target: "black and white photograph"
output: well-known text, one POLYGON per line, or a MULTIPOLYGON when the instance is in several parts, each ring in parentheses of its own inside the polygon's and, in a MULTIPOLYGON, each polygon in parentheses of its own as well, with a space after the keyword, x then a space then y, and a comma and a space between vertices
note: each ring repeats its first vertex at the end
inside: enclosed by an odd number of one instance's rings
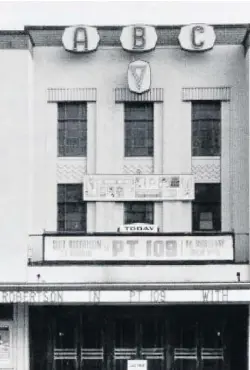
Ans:
POLYGON ((0 370, 250 370, 250 139, 250 1, 177 1, 0 1, 0 370))

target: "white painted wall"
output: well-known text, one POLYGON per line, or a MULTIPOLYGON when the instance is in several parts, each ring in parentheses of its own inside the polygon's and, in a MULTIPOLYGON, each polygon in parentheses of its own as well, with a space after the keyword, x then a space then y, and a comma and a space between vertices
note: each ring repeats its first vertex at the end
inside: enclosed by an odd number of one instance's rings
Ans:
MULTIPOLYGON (((34 48, 35 118, 34 122, 36 146, 35 155, 35 163, 39 163, 35 171, 33 213, 34 215, 32 233, 41 233, 43 229, 56 230, 56 182, 55 178, 56 164, 56 104, 46 102, 46 92, 48 88, 89 88, 97 88, 97 104, 92 103, 91 116, 88 123, 89 137, 93 145, 88 152, 87 173, 122 173, 124 161, 123 154, 124 132, 122 104, 115 104, 113 91, 117 87, 127 87, 127 68, 130 61, 140 58, 150 63, 152 75, 152 87, 164 88, 164 104, 157 104, 156 108, 157 122, 156 133, 162 140, 156 148, 153 172, 157 172, 161 167, 164 173, 187 173, 191 171, 191 103, 181 101, 181 91, 183 87, 209 87, 228 86, 232 87, 232 100, 223 104, 223 129, 222 146, 227 148, 223 153, 222 161, 223 165, 223 207, 223 231, 234 231, 241 234, 237 239, 239 244, 236 255, 239 262, 246 260, 248 253, 248 241, 246 235, 248 228, 248 215, 246 205, 248 201, 248 156, 247 123, 245 116, 247 102, 244 95, 245 71, 245 60, 242 46, 216 46, 211 52, 193 54, 186 52, 177 47, 162 47, 143 55, 133 55, 119 48, 99 47, 96 52, 86 55, 73 55, 57 47, 44 47, 34 48), (42 189, 51 189, 49 197, 42 189), (226 159, 230 156, 230 162, 226 159)), ((163 203, 162 231, 191 231, 191 204, 181 202, 163 203)), ((92 214, 95 207, 95 224, 91 216, 90 231, 115 231, 122 217, 122 206, 108 203, 99 203, 95 206, 91 205, 92 214)), ((157 214, 156 220, 162 216, 157 214)), ((162 210, 156 207, 158 213, 162 210)))
POLYGON ((28 105, 29 87, 30 81, 29 70, 31 59, 29 51, 25 50, 0 50, 0 79, 1 83, 0 96, 0 123, 1 127, 0 144, 0 221, 0 281, 23 281, 26 277, 26 268, 28 239, 29 207, 30 202, 29 195, 29 173, 28 169, 29 163, 29 124, 28 105))
MULTIPOLYGON (((181 101, 181 88, 186 87, 203 87, 232 86, 232 97, 227 112, 228 138, 227 145, 230 150, 230 162, 224 159, 224 178, 230 180, 223 183, 224 201, 228 203, 223 206, 225 219, 224 230, 231 229, 240 234, 236 239, 236 256, 238 261, 245 261, 248 256, 248 232, 249 228, 248 213, 249 209, 248 186, 249 181, 248 158, 249 154, 248 133, 248 101, 246 95, 246 75, 249 66, 242 46, 217 46, 211 51, 200 54, 193 54, 183 51, 177 47, 163 47, 139 56, 125 52, 120 48, 100 47, 96 52, 86 55, 72 55, 58 47, 38 47, 34 49, 32 64, 29 50, 0 50, 1 103, 0 116, 1 128, 0 158, 1 164, 0 201, 1 228, 0 239, 1 254, 5 257, 0 259, 0 281, 15 281, 34 280, 35 276, 26 265, 27 259, 28 234, 42 233, 44 229, 51 231, 56 230, 57 136, 57 113, 56 104, 47 102, 47 88, 87 88, 92 87, 97 89, 97 103, 89 103, 88 139, 94 144, 89 148, 89 156, 86 164, 88 173, 122 173, 124 161, 123 154, 123 137, 124 133, 122 104, 115 104, 113 90, 117 87, 127 87, 126 80, 127 67, 130 61, 139 57, 149 62, 152 70, 152 87, 164 88, 164 104, 157 103, 157 135, 162 137, 153 165, 153 171, 157 172, 162 168, 164 173, 187 173, 191 171, 191 116, 190 103, 181 101), (32 179, 29 178, 29 165, 32 169, 32 179), (29 134, 31 139, 29 148, 29 134)), ((156 205, 156 219, 163 231, 191 231, 191 204, 176 202, 166 203, 156 205)), ((114 231, 123 219, 122 204, 103 203, 98 205, 92 204, 88 209, 89 231, 114 231)), ((45 273, 44 280, 60 280, 61 270, 44 268, 45 273)), ((167 280, 171 276, 164 275, 167 280)))

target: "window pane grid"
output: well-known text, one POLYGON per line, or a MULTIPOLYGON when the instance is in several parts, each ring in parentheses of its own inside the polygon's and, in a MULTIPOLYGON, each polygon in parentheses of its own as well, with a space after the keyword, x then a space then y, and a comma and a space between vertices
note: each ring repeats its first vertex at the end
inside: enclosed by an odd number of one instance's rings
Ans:
POLYGON ((126 202, 125 205, 125 222, 126 224, 135 223, 153 223, 154 221, 154 204, 151 202, 126 202))
POLYGON ((86 231, 86 203, 82 199, 82 184, 58 184, 58 214, 57 218, 58 222, 58 231, 86 231))
POLYGON ((138 104, 127 103, 125 106, 125 156, 153 156, 153 104, 149 104, 143 103, 138 104))
POLYGON ((220 103, 216 102, 197 102, 192 104, 192 156, 219 156, 221 152, 221 110, 220 103))
POLYGON ((86 103, 59 103, 58 106, 58 156, 86 156, 87 150, 87 108, 86 103))

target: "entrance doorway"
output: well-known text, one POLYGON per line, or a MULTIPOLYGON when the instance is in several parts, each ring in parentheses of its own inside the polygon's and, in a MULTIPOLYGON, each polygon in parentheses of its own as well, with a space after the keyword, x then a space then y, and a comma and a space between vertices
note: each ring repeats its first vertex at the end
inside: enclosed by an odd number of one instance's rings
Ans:
POLYGON ((63 306, 59 307, 30 307, 30 340, 31 370, 127 370, 127 361, 133 359, 147 359, 147 370, 238 370, 239 368, 247 370, 247 308, 231 306, 157 306, 104 307, 100 306, 82 307, 63 306))

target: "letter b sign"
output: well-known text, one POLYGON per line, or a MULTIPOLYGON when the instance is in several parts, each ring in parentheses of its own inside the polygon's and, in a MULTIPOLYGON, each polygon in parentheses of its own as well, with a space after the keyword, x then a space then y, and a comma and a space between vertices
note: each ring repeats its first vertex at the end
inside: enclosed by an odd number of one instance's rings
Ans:
POLYGON ((134 25, 132 26, 128 26, 123 28, 122 33, 120 39, 122 46, 125 50, 137 52, 141 52, 148 51, 154 49, 157 41, 157 35, 154 27, 145 25, 134 25))

